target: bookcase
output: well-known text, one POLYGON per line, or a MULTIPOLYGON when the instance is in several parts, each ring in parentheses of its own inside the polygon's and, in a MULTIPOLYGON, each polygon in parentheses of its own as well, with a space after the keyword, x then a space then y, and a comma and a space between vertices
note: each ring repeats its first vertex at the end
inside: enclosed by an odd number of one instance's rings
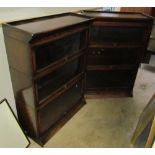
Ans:
POLYGON ((147 46, 152 24, 152 18, 139 13, 127 13, 95 11, 82 11, 76 14, 74 13, 67 13, 30 19, 12 22, 3 24, 3 29, 8 59, 17 108, 19 121, 26 132, 31 137, 37 142, 42 145, 79 109, 85 104, 84 95, 95 94, 103 94, 123 96, 132 96, 133 86, 143 53, 147 46))
POLYGON ((73 13, 65 13, 63 14, 55 15, 7 23, 3 25, 6 46, 10 69, 14 92, 15 93, 18 115, 19 120, 27 133, 30 136, 40 144, 43 145, 66 121, 85 103, 84 98, 84 82, 86 59, 86 55, 88 43, 88 34, 91 18, 73 13))
POLYGON ((85 15, 95 18, 91 24, 89 36, 89 40, 87 62, 86 89, 87 94, 107 95, 116 96, 132 96, 133 88, 139 66, 142 60, 143 55, 147 47, 149 36, 151 31, 152 23, 153 22, 152 17, 144 15, 140 13, 134 13, 112 12, 107 12, 95 10, 84 10, 79 13, 85 15))

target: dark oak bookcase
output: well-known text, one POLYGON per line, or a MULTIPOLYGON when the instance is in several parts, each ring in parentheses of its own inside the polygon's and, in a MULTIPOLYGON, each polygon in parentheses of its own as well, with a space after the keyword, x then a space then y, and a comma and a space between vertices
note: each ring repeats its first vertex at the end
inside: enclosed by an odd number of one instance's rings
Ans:
POLYGON ((81 107, 85 104, 84 95, 93 94, 101 94, 105 92, 108 94, 114 93, 114 94, 131 96, 137 72, 143 52, 147 45, 151 30, 152 18, 139 13, 110 13, 99 11, 83 11, 76 14, 74 13, 67 13, 18 21, 3 24, 3 29, 10 70, 18 114, 18 118, 26 132, 31 137, 37 142, 42 145, 81 107))
POLYGON ((89 26, 92 18, 72 13, 65 13, 62 14, 43 17, 8 23, 3 25, 6 45, 14 91, 16 98, 17 107, 19 120, 29 136, 36 140, 39 144, 43 145, 60 126, 73 115, 74 111, 78 110, 85 102, 84 97, 84 79, 85 73, 86 55, 88 43, 88 36, 89 26))
POLYGON ((87 63, 86 88, 87 94, 111 94, 111 96, 115 95, 132 96, 133 88, 139 66, 142 61, 143 55, 147 47, 149 36, 151 31, 152 23, 152 17, 139 13, 108 12, 91 10, 87 10, 85 11, 81 11, 80 14, 89 16, 94 18, 93 23, 92 21, 89 35, 89 39, 87 63))

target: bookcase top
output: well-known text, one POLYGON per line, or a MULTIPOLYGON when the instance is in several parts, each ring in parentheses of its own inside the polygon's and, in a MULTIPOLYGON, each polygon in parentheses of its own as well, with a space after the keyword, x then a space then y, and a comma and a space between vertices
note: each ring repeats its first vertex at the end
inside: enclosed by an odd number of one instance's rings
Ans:
POLYGON ((55 15, 41 17, 37 18, 27 19, 28 20, 23 20, 7 23, 7 25, 13 28, 21 30, 27 32, 31 34, 37 34, 52 31, 56 30, 70 26, 86 22, 92 19, 91 17, 87 17, 83 15, 79 15, 74 13, 65 13, 61 14, 55 15))
POLYGON ((106 19, 106 18, 110 19, 117 18, 121 20, 121 19, 132 20, 152 20, 152 17, 141 13, 129 12, 108 12, 104 11, 88 10, 82 10, 80 14, 92 17, 98 18, 102 18, 106 19))

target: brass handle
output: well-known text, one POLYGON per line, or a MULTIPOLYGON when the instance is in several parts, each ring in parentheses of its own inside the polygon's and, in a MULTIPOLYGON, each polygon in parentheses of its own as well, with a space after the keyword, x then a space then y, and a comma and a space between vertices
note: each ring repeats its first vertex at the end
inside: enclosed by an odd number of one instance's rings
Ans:
POLYGON ((113 43, 114 48, 115 47, 118 46, 118 43, 113 43))
POLYGON ((63 58, 66 60, 64 61, 68 61, 68 57, 63 58))
POLYGON ((92 51, 93 56, 95 53, 95 51, 92 51))
POLYGON ((64 85, 64 88, 67 89, 67 85, 64 85))
POLYGON ((101 53, 101 51, 100 51, 97 52, 99 56, 101 53))

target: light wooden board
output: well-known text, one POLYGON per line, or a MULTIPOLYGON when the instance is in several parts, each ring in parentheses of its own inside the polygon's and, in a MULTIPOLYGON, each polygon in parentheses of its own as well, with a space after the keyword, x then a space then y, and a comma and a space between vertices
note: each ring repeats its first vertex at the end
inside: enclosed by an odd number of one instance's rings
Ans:
POLYGON ((149 148, 152 147, 155 137, 155 116, 152 122, 151 128, 147 141, 145 145, 145 147, 149 148))
POLYGON ((154 139, 155 125, 155 120, 153 120, 153 119, 155 115, 155 94, 154 94, 147 105, 146 106, 140 116, 139 121, 136 128, 131 140, 131 143, 134 145, 140 136, 147 127, 150 122, 152 121, 151 128, 149 135, 147 139, 145 147, 151 147, 152 144, 154 139))

